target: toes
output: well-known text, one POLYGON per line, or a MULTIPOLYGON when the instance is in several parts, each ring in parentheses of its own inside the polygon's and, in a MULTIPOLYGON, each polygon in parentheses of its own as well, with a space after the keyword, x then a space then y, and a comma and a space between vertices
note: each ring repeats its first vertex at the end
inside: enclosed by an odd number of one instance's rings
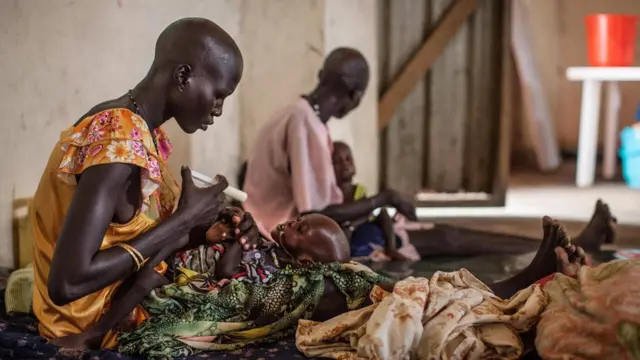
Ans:
POLYGON ((555 221, 551 218, 546 215, 543 219, 543 233, 542 246, 546 245, 555 247, 555 245, 552 245, 555 241, 557 227, 555 221))
POLYGON ((559 246, 566 248, 570 246, 571 246, 571 239, 566 230, 564 227, 558 224, 557 237, 557 238, 559 242, 559 246))
POLYGON ((575 262, 582 264, 580 265, 585 265, 586 263, 586 254, 584 250, 581 247, 577 246, 575 252, 574 256, 575 258, 575 262))
POLYGON ((563 246, 566 252, 569 257, 574 256, 576 256, 575 255, 577 248, 575 245, 571 244, 568 246, 563 246))
POLYGON ((564 248, 560 247, 555 247, 554 251, 556 255, 556 260, 558 264, 558 271, 562 271, 562 268, 566 266, 570 265, 569 256, 564 248))

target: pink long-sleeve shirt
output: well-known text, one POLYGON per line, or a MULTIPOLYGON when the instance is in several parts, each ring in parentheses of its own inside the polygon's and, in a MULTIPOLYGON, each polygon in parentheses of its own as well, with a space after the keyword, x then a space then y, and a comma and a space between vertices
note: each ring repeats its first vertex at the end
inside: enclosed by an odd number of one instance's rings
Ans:
POLYGON ((301 213, 314 210, 321 210, 330 205, 342 203, 343 199, 342 193, 337 185, 331 158, 332 150, 332 143, 328 129, 318 118, 309 104, 305 99, 301 98, 277 112, 260 130, 249 155, 244 187, 248 197, 244 204, 245 210, 251 212, 260 231, 267 236, 276 225, 294 219, 301 213))

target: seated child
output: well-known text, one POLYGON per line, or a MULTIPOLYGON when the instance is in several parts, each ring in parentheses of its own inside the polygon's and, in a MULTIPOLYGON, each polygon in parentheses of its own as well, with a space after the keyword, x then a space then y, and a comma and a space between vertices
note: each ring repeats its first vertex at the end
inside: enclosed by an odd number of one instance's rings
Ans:
MULTIPOLYGON (((398 212, 392 219, 385 209, 380 209, 380 213, 376 216, 370 216, 341 224, 350 242, 351 256, 356 259, 367 258, 374 260, 408 260, 419 261, 420 257, 415 248, 409 241, 408 234, 403 228, 404 220, 398 212)), ((353 202, 367 197, 366 188, 361 184, 352 183, 355 175, 355 166, 350 148, 346 143, 337 141, 334 145, 332 157, 335 175, 339 186, 343 193, 344 202, 353 202)))
MULTIPOLYGON (((243 245, 234 235, 240 232, 237 227, 245 213, 238 208, 227 208, 222 216, 223 220, 213 225, 206 234, 209 244, 175 254, 174 260, 175 272, 173 286, 180 287, 186 286, 191 292, 198 294, 210 294, 217 293, 234 279, 248 284, 259 285, 268 282, 274 274, 286 267, 298 268, 311 266, 312 264, 345 263, 350 261, 349 245, 342 230, 331 218, 318 214, 310 214, 278 226, 271 234, 273 242, 263 242, 260 247, 245 249, 243 245)), ((161 279, 152 271, 145 272, 144 268, 139 271, 134 284, 119 287, 109 309, 95 325, 83 333, 54 340, 52 342, 64 347, 75 348, 97 348, 102 342, 103 337, 113 329, 119 332, 130 332, 151 315, 139 305, 152 290, 167 285, 169 281, 165 278, 161 279)), ((313 318, 324 320, 348 310, 346 305, 340 306, 334 301, 325 302, 330 306, 316 305, 313 318)), ((326 284, 324 294, 330 298, 340 292, 353 291, 358 289, 345 289, 333 284, 326 284)), ((367 294, 372 289, 368 288, 360 292, 367 294)), ((262 313, 258 311, 254 315, 258 316, 262 313)), ((266 321, 263 316, 261 321, 266 321)))

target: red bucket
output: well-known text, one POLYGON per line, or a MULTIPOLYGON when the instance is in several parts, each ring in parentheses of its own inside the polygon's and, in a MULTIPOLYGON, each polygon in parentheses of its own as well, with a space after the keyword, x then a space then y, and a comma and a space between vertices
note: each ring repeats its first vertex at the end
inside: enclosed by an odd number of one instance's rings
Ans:
POLYGON ((637 26, 638 16, 615 14, 592 14, 585 17, 586 24, 588 57, 590 66, 611 67, 628 66, 632 66, 634 62, 635 45, 637 34, 637 26))

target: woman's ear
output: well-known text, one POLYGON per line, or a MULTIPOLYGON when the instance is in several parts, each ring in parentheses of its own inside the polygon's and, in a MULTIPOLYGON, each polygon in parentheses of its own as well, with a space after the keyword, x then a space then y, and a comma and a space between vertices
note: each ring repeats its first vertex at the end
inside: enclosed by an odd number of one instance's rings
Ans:
POLYGON ((174 83, 177 88, 181 93, 188 84, 190 80, 193 75, 193 71, 190 65, 182 64, 177 66, 174 70, 173 77, 174 83))

